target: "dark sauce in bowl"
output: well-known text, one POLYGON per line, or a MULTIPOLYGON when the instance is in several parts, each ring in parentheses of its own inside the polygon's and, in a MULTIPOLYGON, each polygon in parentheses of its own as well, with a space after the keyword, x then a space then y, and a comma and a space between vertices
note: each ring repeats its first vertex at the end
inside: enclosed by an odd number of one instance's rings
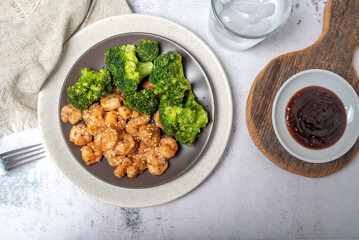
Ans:
POLYGON ((331 91, 325 88, 316 86, 311 86, 302 89, 295 93, 289 101, 286 108, 285 115, 286 123, 288 130, 293 138, 304 147, 317 150, 327 148, 335 144, 342 136, 346 127, 346 113, 344 105, 337 95, 331 91))

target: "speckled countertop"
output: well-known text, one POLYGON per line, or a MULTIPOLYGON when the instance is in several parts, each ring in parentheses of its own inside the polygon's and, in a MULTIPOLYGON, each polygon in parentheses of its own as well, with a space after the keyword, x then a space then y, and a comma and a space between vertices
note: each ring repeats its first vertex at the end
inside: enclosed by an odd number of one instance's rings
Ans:
MULTIPOLYGON (((305 238, 354 238, 359 237, 359 166, 358 157, 348 166, 337 173, 321 179, 312 179, 292 174, 280 169, 264 157, 251 141, 245 122, 245 106, 248 93, 255 76, 273 58, 281 54, 304 48, 315 42, 322 30, 322 15, 325 4, 324 0, 293 0, 293 10, 287 23, 281 31, 250 50, 243 52, 232 51, 224 48, 216 42, 210 34, 207 26, 210 4, 209 0, 170 0, 166 1, 154 0, 128 0, 135 12, 161 16, 181 24, 193 31, 207 43, 217 55, 227 72, 232 89, 235 115, 232 138, 220 163, 212 174, 196 189, 178 200, 156 207, 140 209, 126 209, 105 204, 92 199, 77 190, 59 174, 49 159, 44 159, 17 169, 0 178, 0 239, 194 239, 305 238)), ((40 141, 39 128, 0 138, 0 152, 23 146, 40 141)), ((359 57, 356 53, 355 66, 359 70, 359 57)))

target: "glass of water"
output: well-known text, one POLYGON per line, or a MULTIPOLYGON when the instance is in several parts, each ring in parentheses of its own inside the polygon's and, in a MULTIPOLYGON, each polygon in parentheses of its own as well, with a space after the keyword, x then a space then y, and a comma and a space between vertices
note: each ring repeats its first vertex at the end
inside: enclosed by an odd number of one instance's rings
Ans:
POLYGON ((216 40, 225 46, 232 49, 245 50, 252 47, 277 31, 285 24, 291 12, 292 0, 211 0, 211 10, 209 22, 210 31, 211 31, 216 40))

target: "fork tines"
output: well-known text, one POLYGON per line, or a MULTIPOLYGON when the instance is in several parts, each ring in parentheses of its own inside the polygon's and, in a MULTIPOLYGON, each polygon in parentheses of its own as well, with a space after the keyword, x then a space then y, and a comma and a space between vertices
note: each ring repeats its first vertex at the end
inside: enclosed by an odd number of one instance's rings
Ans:
POLYGON ((21 165, 32 161, 38 160, 42 158, 46 157, 44 148, 41 144, 38 144, 14 150, 4 153, 0 154, 0 157, 3 162, 6 171, 10 169, 21 165))

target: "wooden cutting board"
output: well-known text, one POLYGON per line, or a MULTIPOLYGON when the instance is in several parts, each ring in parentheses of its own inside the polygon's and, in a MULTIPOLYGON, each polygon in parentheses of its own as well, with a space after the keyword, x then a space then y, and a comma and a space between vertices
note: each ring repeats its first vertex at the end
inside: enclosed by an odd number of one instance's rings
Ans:
POLYGON ((323 28, 323 32, 318 40, 311 46, 303 50, 285 54, 274 59, 261 71, 254 81, 247 100, 246 113, 246 120, 250 135, 253 141, 263 154, 276 165, 290 172, 301 175, 314 178, 327 176, 340 170, 349 164, 359 152, 359 139, 354 145, 345 155, 331 162, 318 164, 301 161, 290 154, 283 148, 277 139, 273 129, 271 117, 272 105, 276 94, 283 83, 292 76, 297 73, 309 69, 323 69, 331 71, 339 75, 348 81, 353 87, 358 94, 359 92, 359 79, 353 65, 353 58, 355 51, 359 45, 359 0, 331 0, 327 2, 324 13, 323 28))

